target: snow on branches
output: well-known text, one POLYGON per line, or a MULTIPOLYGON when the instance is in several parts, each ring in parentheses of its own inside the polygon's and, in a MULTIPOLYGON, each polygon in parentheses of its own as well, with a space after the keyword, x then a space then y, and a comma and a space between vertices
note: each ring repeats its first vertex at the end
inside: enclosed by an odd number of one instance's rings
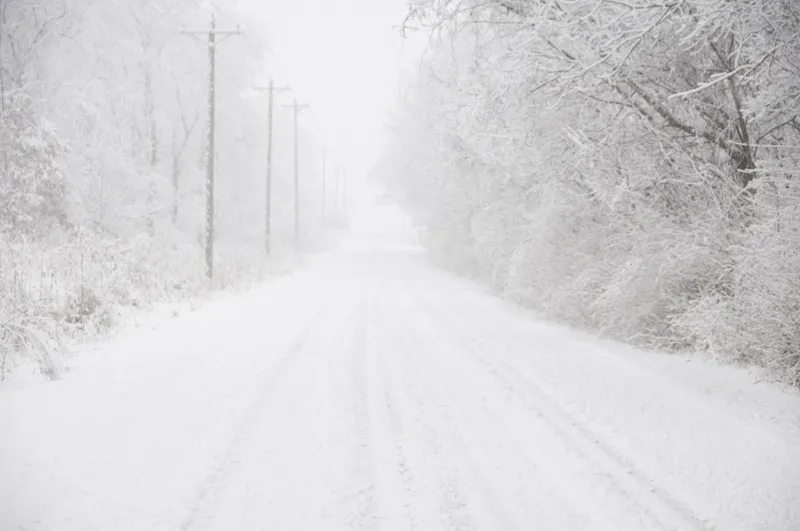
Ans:
POLYGON ((544 314, 621 339, 659 348, 697 348, 776 369, 774 373, 798 385, 800 330, 793 321, 800 289, 788 274, 800 253, 800 230, 794 176, 800 166, 800 10, 794 1, 652 0, 435 1, 415 1, 407 24, 433 31, 432 48, 405 98, 405 115, 393 126, 397 146, 384 158, 384 179, 404 198, 429 198, 411 202, 420 220, 445 238, 431 239, 431 246, 459 246, 469 264, 503 291, 540 309, 544 314))

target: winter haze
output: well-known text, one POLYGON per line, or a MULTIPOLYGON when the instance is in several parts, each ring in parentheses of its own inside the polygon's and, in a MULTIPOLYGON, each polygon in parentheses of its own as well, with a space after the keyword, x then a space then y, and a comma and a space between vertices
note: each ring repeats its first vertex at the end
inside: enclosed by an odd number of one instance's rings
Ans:
POLYGON ((0 0, 0 531, 287 530, 791 531, 800 529, 800 192, 800 7, 792 0, 0 0))

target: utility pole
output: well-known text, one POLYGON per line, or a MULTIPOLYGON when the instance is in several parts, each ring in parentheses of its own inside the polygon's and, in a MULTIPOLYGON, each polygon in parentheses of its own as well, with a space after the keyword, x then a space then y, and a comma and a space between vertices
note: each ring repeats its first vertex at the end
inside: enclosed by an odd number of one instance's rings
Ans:
POLYGON ((269 87, 255 87, 255 90, 268 92, 268 138, 267 161, 266 190, 265 230, 265 250, 268 255, 271 251, 271 206, 272 196, 271 192, 272 186, 272 158, 273 136, 273 118, 274 98, 276 94, 290 90, 289 87, 275 87, 273 79, 270 79, 269 87))
POLYGON ((348 188, 347 190, 348 180, 347 173, 344 173, 342 181, 343 183, 342 205, 342 209, 343 219, 346 227, 348 225, 348 188))
POLYGON ((327 184, 326 180, 327 158, 327 148, 323 149, 322 172, 322 224, 323 230, 326 226, 326 202, 327 184))
POLYGON ((337 168, 335 175, 334 186, 334 219, 338 226, 340 214, 340 184, 341 168, 337 168))
POLYGON ((300 233, 300 198, 299 175, 299 152, 298 148, 299 138, 299 115, 300 111, 307 109, 308 105, 304 104, 300 105, 295 97, 293 105, 283 107, 293 108, 294 122, 294 245, 296 253, 299 249, 300 233))
POLYGON ((216 46, 229 36, 242 33, 239 29, 233 30, 217 30, 215 16, 211 14, 210 29, 189 31, 183 30, 185 34, 195 35, 202 34, 208 36, 209 71, 208 104, 209 117, 208 122, 208 130, 206 198, 205 258, 206 264, 206 273, 209 280, 213 279, 214 219, 215 161, 215 92, 216 46), (217 40, 218 34, 224 38, 217 40))

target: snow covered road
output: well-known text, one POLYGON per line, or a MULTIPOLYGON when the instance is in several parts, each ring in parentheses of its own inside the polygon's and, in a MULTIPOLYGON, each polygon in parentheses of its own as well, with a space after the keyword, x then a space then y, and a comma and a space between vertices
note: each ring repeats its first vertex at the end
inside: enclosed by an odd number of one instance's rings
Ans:
POLYGON ((302 271, 248 294, 215 302, 193 313, 117 339, 101 350, 80 357, 63 380, 54 383, 0 383, 0 529, 4 530, 445 530, 800 530, 800 400, 797 395, 751 384, 743 371, 605 345, 539 322, 469 283, 429 267, 417 251, 361 251, 324 255, 302 271))

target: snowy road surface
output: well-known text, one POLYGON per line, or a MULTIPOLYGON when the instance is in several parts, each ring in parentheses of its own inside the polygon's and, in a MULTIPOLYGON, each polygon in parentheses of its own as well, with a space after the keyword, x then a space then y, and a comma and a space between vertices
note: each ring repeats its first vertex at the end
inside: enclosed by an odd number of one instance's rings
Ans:
POLYGON ((97 351, 77 357, 70 372, 58 383, 8 382, 0 385, 0 530, 112 531, 129 530, 556 530, 799 530, 800 522, 800 401, 796 395, 753 383, 743 371, 603 345, 536 321, 470 284, 429 267, 418 252, 394 251, 353 251, 320 257, 302 271, 250 293, 212 302, 196 312, 123 335, 97 351))

